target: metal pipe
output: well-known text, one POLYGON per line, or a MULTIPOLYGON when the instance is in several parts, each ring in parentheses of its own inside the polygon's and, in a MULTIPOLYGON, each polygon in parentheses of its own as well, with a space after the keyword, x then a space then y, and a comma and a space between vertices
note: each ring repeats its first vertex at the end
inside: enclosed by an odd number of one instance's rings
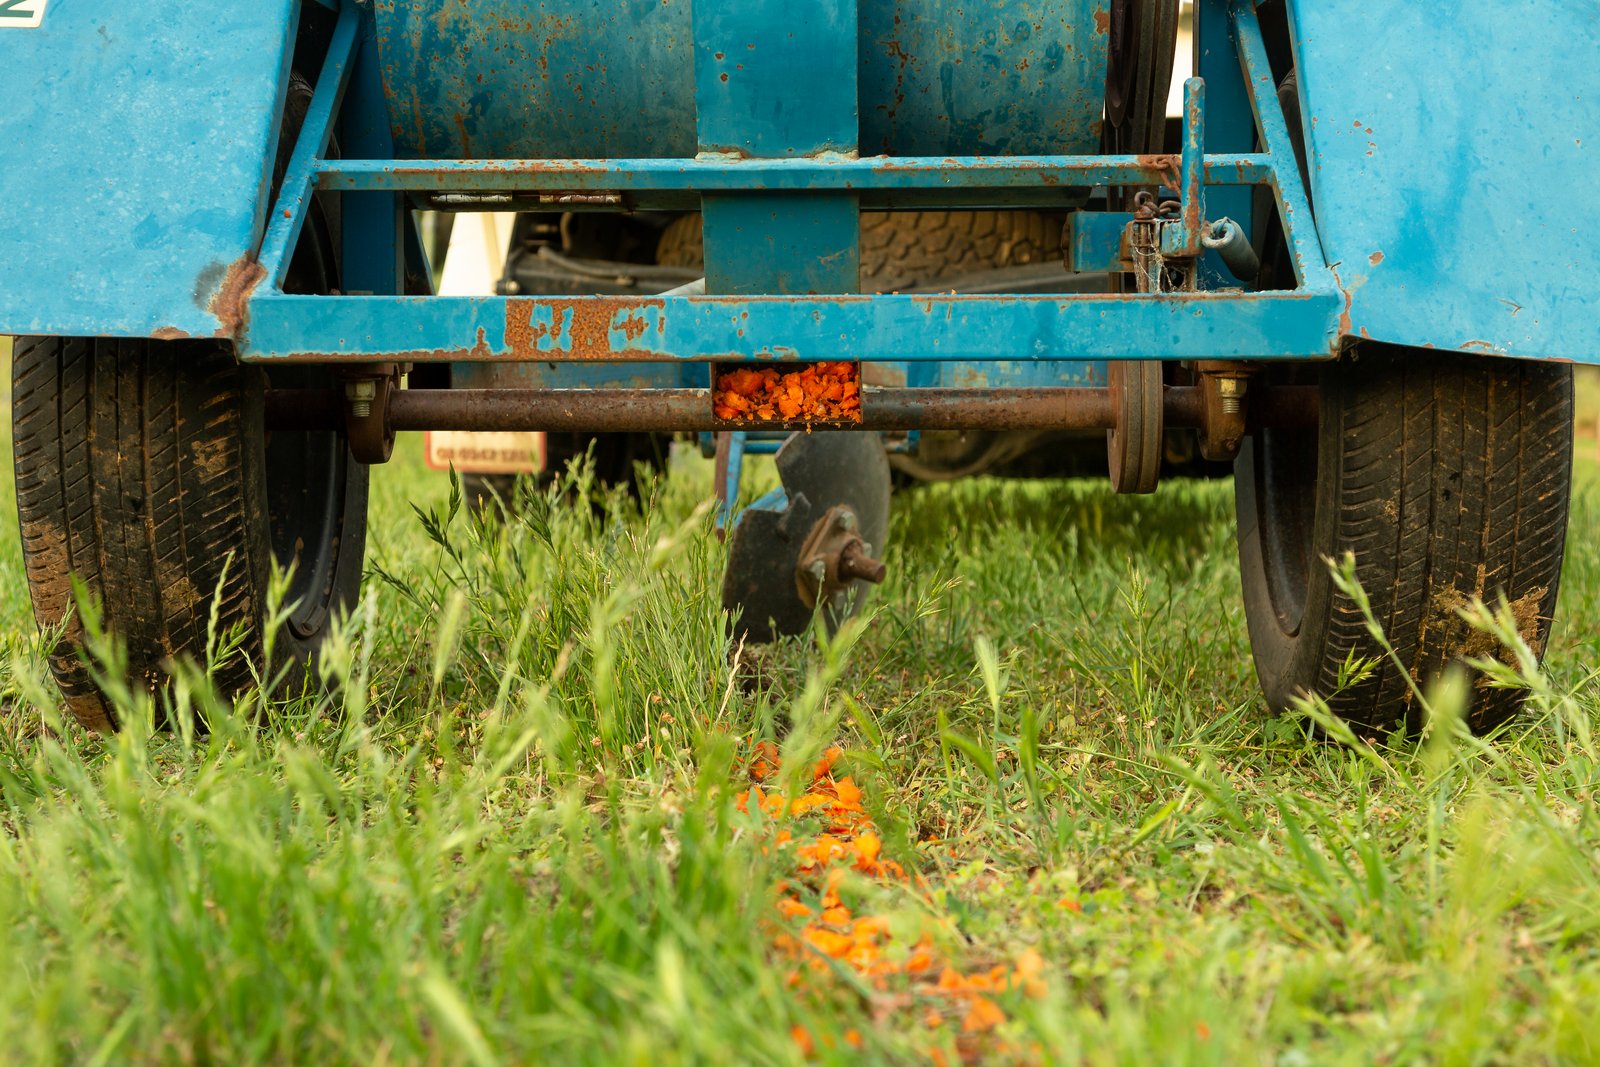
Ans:
MULTIPOLYGON (((491 389, 401 390, 390 395, 388 419, 391 430, 651 432, 691 432, 727 429, 805 430, 805 423, 726 423, 714 417, 708 391, 701 389, 620 389, 491 389)), ((870 430, 1109 430, 1115 419, 1108 389, 1047 387, 1041 388, 868 388, 863 394, 861 423, 815 427, 870 430)), ((265 398, 268 429, 299 431, 337 428, 344 423, 341 396, 326 390, 269 390, 265 398)), ((1316 387, 1275 387, 1252 391, 1252 407, 1261 413, 1254 426, 1303 425, 1315 422, 1316 387)), ((1176 386, 1165 389, 1166 421, 1173 426, 1200 426, 1204 413, 1199 387, 1176 386)))
POLYGON ((1260 269, 1259 257, 1241 226, 1233 219, 1224 217, 1206 224, 1206 231, 1200 238, 1203 247, 1216 251, 1234 277, 1240 281, 1253 284, 1257 279, 1260 269))

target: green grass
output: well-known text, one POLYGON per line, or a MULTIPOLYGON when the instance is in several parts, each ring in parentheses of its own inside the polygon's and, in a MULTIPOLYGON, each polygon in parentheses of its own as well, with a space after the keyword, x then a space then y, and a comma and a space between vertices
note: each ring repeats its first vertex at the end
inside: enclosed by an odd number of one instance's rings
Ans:
MULTIPOLYGON (((1593 461, 1582 459, 1560 619, 1526 717, 1484 743, 1445 723, 1426 744, 1339 747, 1309 739, 1303 719, 1268 718, 1255 691, 1238 595, 1229 486, 1172 482, 1149 500, 1119 499, 1095 484, 970 482, 915 490, 897 499, 890 572, 864 625, 827 646, 797 640, 764 657, 754 685, 734 671, 716 603, 722 550, 707 531, 705 466, 690 462, 659 483, 645 515, 614 495, 603 513, 538 500, 503 528, 449 517, 449 485, 406 443, 376 478, 367 598, 322 663, 331 683, 270 706, 255 729, 223 713, 209 738, 131 730, 109 740, 62 728, 28 612, 13 529, 0 536, 0 654, 9 709, 0 732, 0 1045, 7 1063, 799 1063, 790 1027, 807 1027, 823 1061, 924 1062, 931 1045, 958 1056, 951 1030, 928 1031, 899 989, 880 994, 843 976, 788 985, 793 962, 774 947, 776 887, 793 869, 759 821, 734 805, 751 741, 775 739, 791 768, 837 741, 893 856, 918 878, 847 886, 858 909, 887 916, 902 947, 926 935, 956 967, 975 970, 1038 950, 1047 962, 1043 997, 1002 996, 1008 1020, 983 1048, 998 1058, 1095 1064, 1573 1063, 1600 1060, 1600 881, 1595 684, 1600 495, 1593 461)), ((202 668, 189 666, 172 700, 207 706, 202 668)))

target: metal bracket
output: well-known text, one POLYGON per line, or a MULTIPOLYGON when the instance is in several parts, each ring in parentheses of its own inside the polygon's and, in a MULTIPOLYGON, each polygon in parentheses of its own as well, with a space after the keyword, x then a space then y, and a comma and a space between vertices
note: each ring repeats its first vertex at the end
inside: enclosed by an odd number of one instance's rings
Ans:
POLYGON ((801 549, 795 575, 796 589, 801 601, 807 608, 814 609, 818 603, 830 603, 849 590, 857 580, 879 585, 886 576, 886 567, 881 561, 871 557, 875 547, 861 539, 857 514, 846 505, 835 505, 817 522, 801 549))
POLYGON ((390 399, 399 390, 401 371, 397 364, 387 363, 345 368, 340 374, 345 402, 343 425, 352 455, 360 463, 371 464, 386 463, 392 455, 396 435, 390 421, 390 399))

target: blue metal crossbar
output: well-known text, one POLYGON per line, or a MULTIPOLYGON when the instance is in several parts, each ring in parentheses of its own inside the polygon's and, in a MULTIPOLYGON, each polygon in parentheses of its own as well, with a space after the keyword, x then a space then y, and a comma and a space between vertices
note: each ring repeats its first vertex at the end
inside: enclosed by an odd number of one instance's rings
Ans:
MULTIPOLYGON (((366 190, 494 192, 605 192, 634 194, 653 191, 729 192, 866 191, 945 189, 987 189, 1179 184, 1180 157, 1119 155, 970 157, 855 157, 826 153, 802 158, 758 159, 712 155, 684 158, 561 160, 320 160, 316 169, 319 188, 331 190, 366 190)), ((1275 163, 1265 154, 1210 155, 1204 159, 1205 183, 1213 185, 1257 185, 1271 182, 1275 163)))
POLYGON ((336 24, 314 94, 285 174, 281 191, 263 241, 260 261, 271 290, 281 290, 292 252, 303 228, 318 168, 327 162, 324 156, 331 138, 334 120, 347 87, 360 21, 360 10, 355 4, 345 3, 336 24))
POLYGON ((350 297, 272 296, 253 300, 245 350, 246 358, 313 361, 631 361, 691 360, 702 361, 851 359, 868 362, 1033 360, 1326 358, 1331 354, 1332 332, 1344 299, 1335 291, 1105 296, 1019 296, 603 297, 350 297))
POLYGON ((1293 259, 1298 285, 1338 292, 1334 275, 1328 268, 1314 223, 1309 201, 1296 163, 1287 122, 1279 104, 1264 41, 1253 3, 1237 0, 1232 8, 1240 59, 1248 81, 1248 95, 1255 120, 1257 136, 1269 159, 1285 161, 1283 169, 1275 168, 1271 185, 1293 259))

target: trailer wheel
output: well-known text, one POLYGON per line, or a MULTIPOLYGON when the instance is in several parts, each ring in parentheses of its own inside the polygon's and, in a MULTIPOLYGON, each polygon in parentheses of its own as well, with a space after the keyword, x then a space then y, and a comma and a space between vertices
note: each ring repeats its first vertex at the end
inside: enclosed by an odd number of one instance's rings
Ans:
MULTIPOLYGON (((1320 423, 1316 429, 1260 431, 1247 439, 1235 466, 1236 503, 1244 605, 1257 673, 1270 708, 1282 712, 1298 694, 1313 692, 1326 698, 1332 711, 1362 732, 1383 733, 1400 726, 1417 732, 1423 719, 1406 677, 1369 635, 1357 605, 1334 586, 1324 559, 1355 553, 1356 574, 1384 631, 1410 676, 1423 685, 1455 660, 1504 653, 1487 636, 1469 629, 1456 612, 1475 595, 1492 604, 1504 593, 1530 647, 1542 653, 1557 597, 1568 509, 1572 436, 1572 376, 1567 366, 1364 345, 1356 358, 1284 374, 1321 381, 1320 423), (1338 691, 1339 675, 1349 657, 1378 661, 1367 679, 1338 691)), ((1481 732, 1515 714, 1521 694, 1478 682, 1467 721, 1481 732)))
POLYGON ((262 423, 263 371, 238 364, 225 342, 40 337, 18 340, 12 369, 16 488, 27 578, 36 618, 45 627, 67 619, 66 635, 51 655, 51 666, 73 714, 90 729, 116 729, 115 711, 97 690, 81 656, 83 631, 74 606, 74 577, 100 606, 105 626, 126 644, 129 676, 136 686, 158 687, 173 656, 204 660, 214 597, 220 636, 237 626, 248 633, 241 652, 224 663, 215 680, 229 695, 252 684, 252 666, 259 667, 271 561, 295 568, 289 596, 296 604, 277 637, 277 662, 304 663, 325 632, 333 611, 353 603, 360 578, 366 507, 366 468, 349 461, 342 440, 331 434, 276 434, 269 444, 262 423))

